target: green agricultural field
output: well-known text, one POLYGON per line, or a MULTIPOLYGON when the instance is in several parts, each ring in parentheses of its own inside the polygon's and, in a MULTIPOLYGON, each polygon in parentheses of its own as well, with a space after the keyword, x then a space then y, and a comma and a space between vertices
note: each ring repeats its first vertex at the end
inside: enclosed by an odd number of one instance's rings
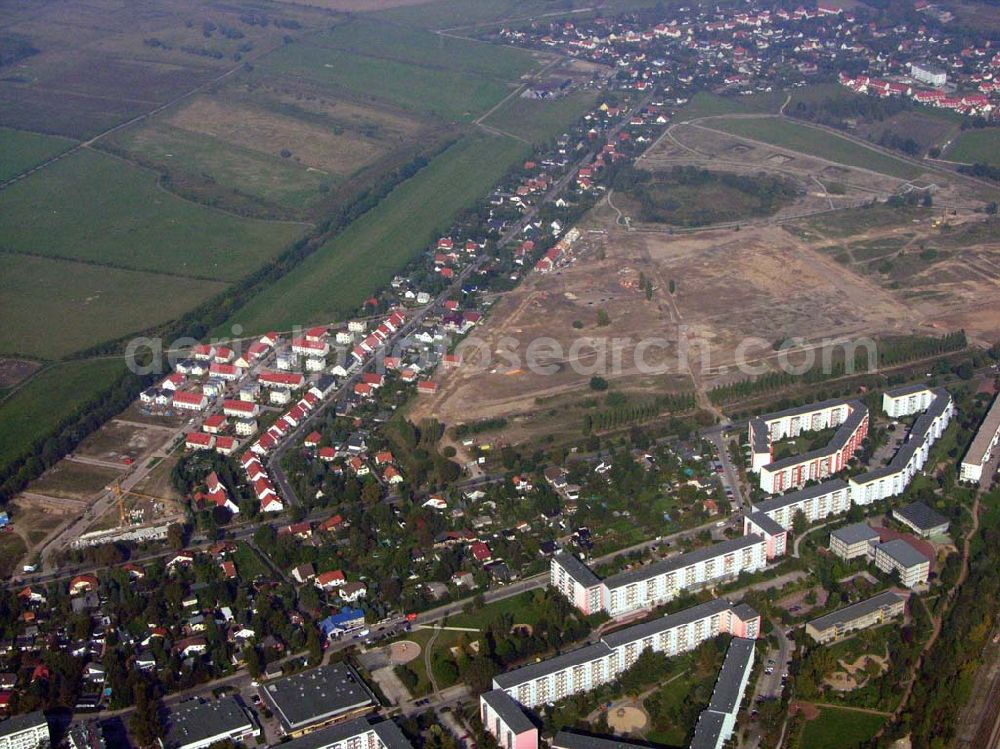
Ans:
MULTIPOLYGON (((433 29, 452 28, 474 25, 489 25, 508 18, 522 19, 547 13, 551 17, 560 12, 580 17, 580 10, 593 8, 595 4, 587 0, 563 0, 557 4, 549 0, 437 0, 432 2, 407 5, 376 12, 372 16, 404 25, 433 29)), ((611 15, 622 11, 654 7, 656 0, 605 0, 600 4, 601 12, 611 15)))
POLYGON ((986 128, 982 129, 968 130, 957 136, 945 153, 944 158, 965 163, 983 163, 995 166, 1000 166, 1000 128, 986 128))
POLYGON ((170 172, 174 189, 192 193, 201 202, 209 202, 220 192, 229 193, 222 198, 239 203, 238 195, 248 195, 267 205, 287 209, 300 209, 321 198, 320 185, 334 181, 330 177, 291 160, 265 154, 208 136, 188 131, 161 122, 144 128, 126 130, 116 138, 118 145, 130 154, 137 154, 144 162, 161 165, 170 172), (198 179, 184 178, 194 174, 198 179))
POLYGON ((73 361, 51 367, 42 371, 0 403, 0 470, 35 440, 47 434, 77 409, 113 383, 124 371, 123 361, 119 359, 73 361))
POLYGON ((304 78, 322 86, 344 91, 362 100, 375 99, 418 112, 430 114, 449 120, 470 120, 486 111, 511 92, 513 82, 441 69, 426 68, 412 63, 361 55, 318 46, 306 42, 284 46, 260 62, 260 68, 266 73, 304 78))
POLYGON ((4 271, 0 276, 0 317, 5 323, 0 329, 0 352, 21 354, 43 358, 58 358, 78 350, 171 320, 225 289, 224 283, 114 268, 79 262, 13 254, 3 256, 4 271))
POLYGON ((512 139, 478 134, 466 136, 437 157, 425 168, 398 187, 376 207, 357 220, 281 279, 258 295, 222 327, 228 330, 231 324, 240 323, 248 331, 291 327, 296 324, 341 318, 354 312, 373 291, 387 283, 412 258, 425 249, 438 233, 446 230, 455 216, 487 193, 509 168, 527 155, 529 147, 512 139))
POLYGON ((151 270, 185 276, 234 281, 269 260, 303 232, 302 224, 272 223, 241 218, 186 201, 158 187, 156 174, 111 156, 84 149, 61 160, 0 192, 0 250, 69 258, 140 270, 151 270))
MULTIPOLYGON (((777 113, 785 97, 785 93, 779 92, 765 93, 748 96, 720 96, 706 92, 697 92, 685 106, 678 111, 674 119, 678 122, 682 122, 704 117, 712 117, 733 114, 752 114, 777 113)), ((714 127, 716 123, 707 123, 714 127)))
POLYGON ((824 706, 823 705, 817 718, 806 723, 799 744, 800 749, 838 749, 855 746, 872 738, 885 721, 885 717, 875 714, 824 706))
POLYGON ((735 135, 757 140, 776 146, 786 148, 849 166, 864 168, 904 179, 914 179, 924 171, 917 166, 871 149, 823 130, 775 118, 756 118, 752 119, 720 119, 711 121, 710 127, 735 135))
POLYGON ((536 143, 545 143, 557 137, 596 104, 596 92, 587 90, 574 92, 556 100, 538 100, 515 97, 508 101, 484 120, 484 124, 500 130, 526 139, 536 143))
POLYGON ((538 66, 538 60, 529 52, 520 48, 485 43, 469 39, 440 35, 424 30, 407 28, 363 18, 358 18, 338 26, 326 33, 310 38, 310 44, 354 53, 359 55, 413 64, 436 69, 445 69, 471 75, 477 75, 507 80, 515 80, 538 66))
POLYGON ((29 169, 71 148, 75 142, 64 138, 5 128, 0 128, 0 181, 8 179, 29 169))

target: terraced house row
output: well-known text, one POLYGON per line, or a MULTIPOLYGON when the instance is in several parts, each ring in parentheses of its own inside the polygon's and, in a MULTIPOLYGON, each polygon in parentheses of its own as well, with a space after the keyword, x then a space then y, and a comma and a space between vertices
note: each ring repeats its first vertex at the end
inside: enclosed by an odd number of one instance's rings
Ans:
POLYGON ((768 544, 763 535, 749 534, 617 574, 601 580, 577 558, 567 553, 556 554, 550 562, 550 585, 561 592, 583 613, 590 614, 603 611, 613 618, 619 618, 643 610, 648 610, 673 600, 680 594, 736 578, 742 573, 752 573, 765 569, 768 559, 768 544))

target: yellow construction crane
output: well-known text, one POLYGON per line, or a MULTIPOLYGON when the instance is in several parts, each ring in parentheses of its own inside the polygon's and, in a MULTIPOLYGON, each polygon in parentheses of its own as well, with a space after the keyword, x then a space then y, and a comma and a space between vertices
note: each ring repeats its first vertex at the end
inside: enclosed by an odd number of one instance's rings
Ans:
POLYGON ((112 491, 117 504, 119 517, 119 527, 126 526, 126 520, 125 499, 126 495, 133 496, 165 503, 169 501, 165 498, 147 494, 133 490, 123 490, 121 485, 124 476, 115 479, 112 485, 112 491))

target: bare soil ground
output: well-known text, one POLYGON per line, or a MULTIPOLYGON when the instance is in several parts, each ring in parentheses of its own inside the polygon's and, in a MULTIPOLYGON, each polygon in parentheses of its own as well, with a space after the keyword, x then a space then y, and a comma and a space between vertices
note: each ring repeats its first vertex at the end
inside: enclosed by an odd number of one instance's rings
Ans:
POLYGON ((62 499, 86 501, 101 492, 119 476, 123 471, 112 468, 67 460, 62 460, 27 487, 26 493, 62 499))
POLYGON ((149 496, 158 497, 176 502, 180 502, 183 498, 173 485, 171 479, 171 474, 178 459, 172 455, 164 459, 153 468, 146 477, 135 486, 135 491, 149 496))
POLYGON ((475 335, 483 342, 478 352, 464 354, 462 367, 440 375, 437 395, 420 399, 413 412, 414 421, 432 415, 449 425, 500 416, 508 418, 508 426, 488 438, 512 443, 572 427, 601 396, 587 387, 597 357, 585 343, 620 338, 622 366, 596 371, 615 388, 644 397, 697 387, 704 389, 747 376, 738 361, 772 366, 778 358, 771 345, 779 339, 802 338, 808 349, 829 338, 836 341, 889 334, 938 334, 964 327, 975 340, 994 343, 1000 336, 1000 234, 982 215, 983 196, 963 181, 933 174, 934 208, 859 208, 910 188, 907 181, 683 124, 654 145, 639 164, 648 170, 692 163, 718 170, 781 173, 801 182, 808 194, 775 216, 739 225, 685 232, 658 225, 628 225, 612 193, 580 223, 581 235, 568 266, 547 276, 533 272, 512 291, 501 296, 475 335), (523 364, 526 346, 541 337, 552 337, 562 351, 541 362, 553 365, 548 373, 533 372, 523 364), (646 361, 659 369, 659 375, 642 374, 634 361, 639 340, 659 339, 646 361), (654 284, 651 300, 638 288, 640 274, 654 284), (513 363, 497 353, 512 346, 515 341, 519 355, 513 363), (610 324, 597 326, 598 309, 606 311, 610 324))
POLYGON ((109 422, 82 442, 75 451, 76 456, 123 464, 127 458, 135 462, 152 450, 162 445, 168 434, 165 430, 140 426, 138 424, 114 420, 109 422))
POLYGON ((0 389, 10 388, 20 383, 34 372, 40 367, 39 363, 34 361, 12 358, 0 358, 0 389))

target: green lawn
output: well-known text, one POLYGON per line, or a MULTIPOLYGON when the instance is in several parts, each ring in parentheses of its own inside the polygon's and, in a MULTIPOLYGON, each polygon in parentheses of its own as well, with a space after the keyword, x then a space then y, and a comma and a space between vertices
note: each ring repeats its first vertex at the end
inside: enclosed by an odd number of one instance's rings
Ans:
POLYGON ((0 352, 21 354, 42 358, 59 358, 75 351, 171 320, 223 290, 226 284, 34 256, 1 255, 5 270, 0 275, 0 318, 5 322, 0 328, 0 352))
POLYGON ((5 128, 0 128, 0 180, 5 180, 23 172, 40 163, 69 149, 74 145, 74 141, 65 138, 5 128))
POLYGON ((776 118, 758 118, 754 119, 718 119, 705 124, 715 129, 756 140, 850 166, 863 168, 905 179, 914 179, 924 171, 916 166, 819 129, 776 118))
POLYGON ((102 390, 112 384, 124 371, 122 359, 107 359, 72 361, 43 370, 0 404, 0 468, 4 467, 34 441, 47 434, 76 409, 90 400, 102 390))
POLYGON ((469 613, 463 613, 447 618, 447 626, 483 629, 499 615, 508 613, 512 616, 514 624, 525 624, 534 625, 538 620, 538 614, 542 605, 543 591, 530 591, 475 608, 469 613))
POLYGON ((506 102, 485 120, 484 124, 529 140, 535 143, 543 143, 553 140, 594 106, 596 102, 596 92, 591 90, 576 91, 556 100, 537 100, 520 97, 515 97, 506 102))
POLYGON ((885 721, 884 716, 833 707, 824 706, 820 710, 819 716, 805 724, 799 744, 800 749, 851 749, 860 743, 871 739, 885 721))
POLYGON ((380 100, 412 111, 429 114, 451 121, 474 119, 501 100, 511 91, 515 81, 462 73, 454 70, 425 67, 409 62, 358 54, 302 42, 284 46, 262 60, 258 66, 266 73, 304 78, 318 85, 348 93, 363 100, 380 100))
POLYGON ((538 62, 531 52, 515 47, 479 42, 474 40, 436 34, 425 30, 401 26, 358 17, 310 39, 310 43, 318 46, 347 51, 360 55, 407 63, 437 69, 445 69, 468 75, 478 75, 512 81, 537 67, 538 62))
POLYGON ((262 264, 303 232, 303 225, 257 221, 227 214, 183 200, 158 187, 156 174, 129 164, 115 157, 84 149, 61 160, 0 192, 0 249, 51 256, 71 258, 141 270, 152 270, 188 276, 234 281, 262 264))
POLYGON ((270 579, 274 576, 269 567, 263 562, 255 551, 246 543, 240 541, 232 557, 234 563, 236 567, 239 578, 244 581, 251 581, 260 576, 270 579))
POLYGON ((944 154, 944 158, 955 161, 970 163, 984 163, 1000 167, 1000 128, 990 128, 967 130, 958 135, 944 154))
POLYGON ((252 196, 268 204, 292 209, 306 207, 321 197, 320 186, 323 182, 334 183, 336 179, 291 160, 265 154, 212 137, 174 127, 163 121, 143 127, 126 130, 116 137, 117 144, 131 154, 135 154, 146 163, 152 163, 169 170, 177 187, 189 187, 182 182, 185 174, 194 176, 206 186, 196 189, 200 200, 204 191, 206 201, 212 199, 212 192, 231 191, 252 196))
POLYGON ((401 268, 442 232, 446 231, 456 215, 485 195, 508 169, 527 155, 529 146, 511 139, 482 134, 467 135, 432 160, 430 164, 398 187, 376 207, 357 220, 282 278, 256 296, 220 329, 239 322, 248 331, 291 327, 296 324, 337 319, 353 313, 374 290, 388 283, 401 268))
MULTIPOLYGON (((554 20, 559 12, 580 17, 575 11, 594 8, 595 4, 589 0, 562 0, 558 4, 548 0, 438 0, 431 2, 402 6, 372 13, 371 16, 405 25, 433 29, 452 28, 474 24, 489 24, 509 18, 523 19, 547 13, 547 20, 554 20)), ((622 11, 653 7, 657 4, 655 0, 604 0, 599 7, 604 14, 611 15, 622 11)))

